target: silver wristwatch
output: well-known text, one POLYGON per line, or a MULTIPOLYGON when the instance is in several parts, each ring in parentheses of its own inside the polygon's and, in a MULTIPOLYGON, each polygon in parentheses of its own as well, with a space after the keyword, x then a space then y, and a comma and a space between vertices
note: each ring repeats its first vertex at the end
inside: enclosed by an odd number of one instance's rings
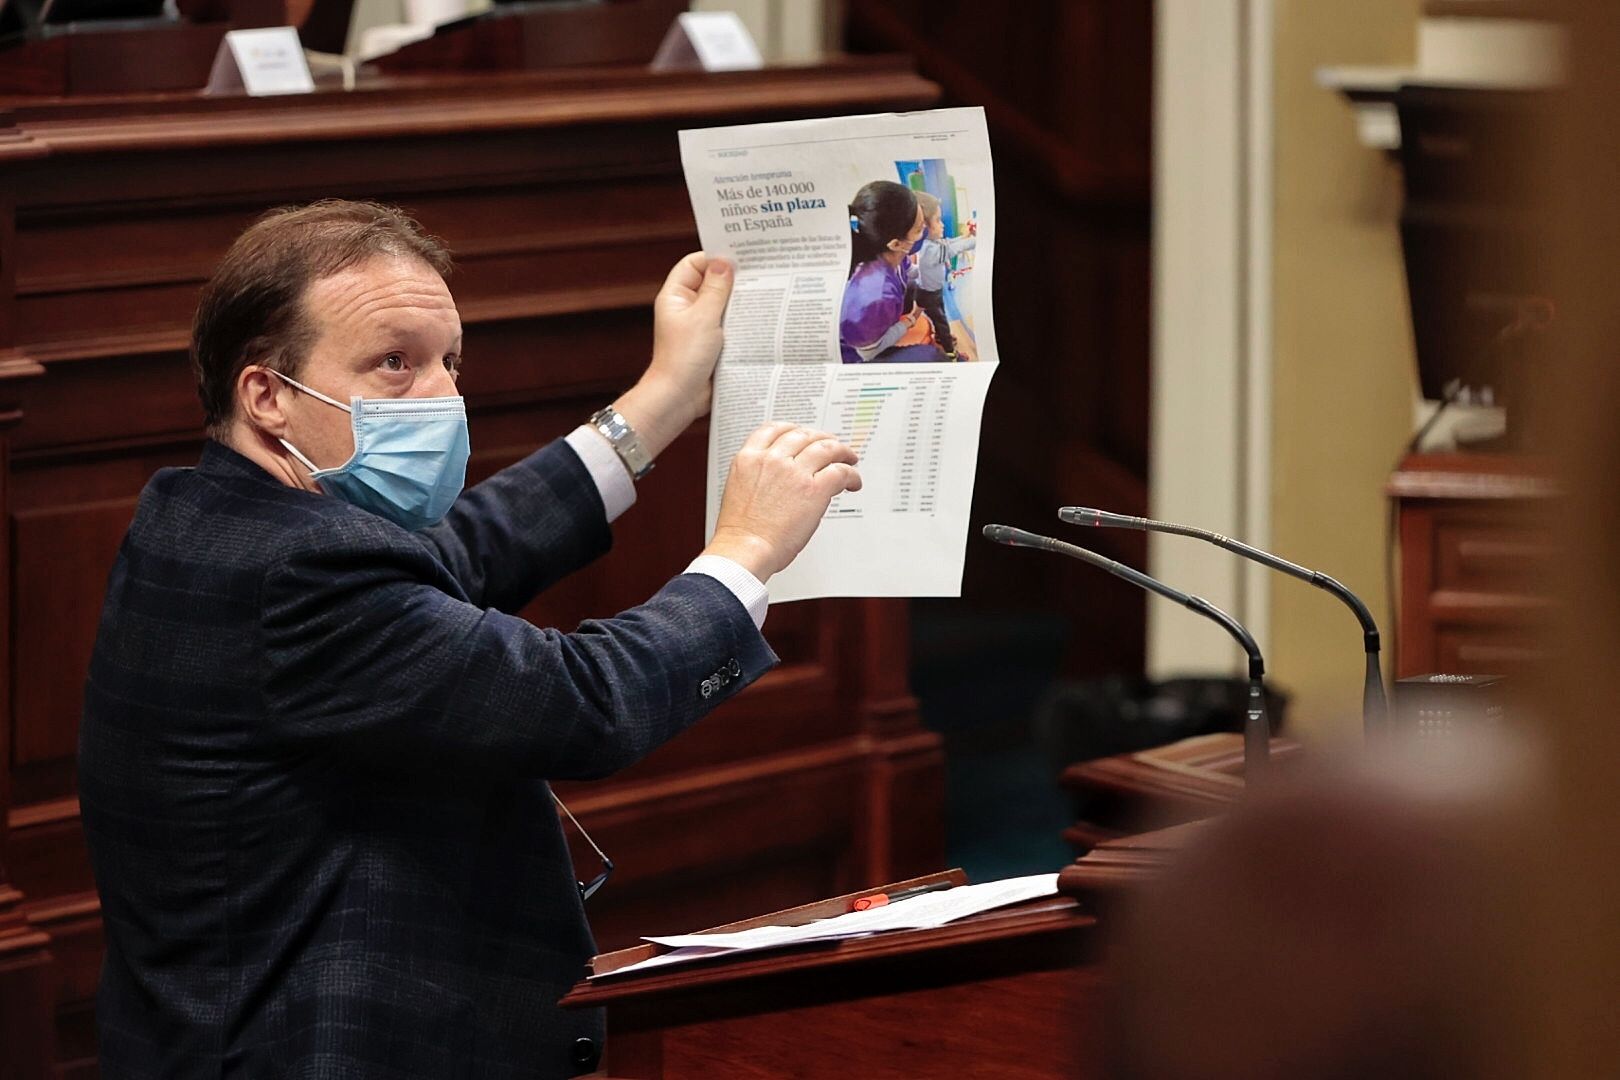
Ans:
POLYGON ((654 463, 642 444, 636 432, 618 411, 609 405, 591 416, 590 422, 604 437, 618 455, 633 480, 638 481, 653 468, 654 463))

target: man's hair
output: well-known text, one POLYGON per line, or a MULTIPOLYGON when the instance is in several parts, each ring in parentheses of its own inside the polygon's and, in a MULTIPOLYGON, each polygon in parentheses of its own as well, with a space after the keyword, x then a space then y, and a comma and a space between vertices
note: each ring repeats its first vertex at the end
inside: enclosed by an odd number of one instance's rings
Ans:
POLYGON ((930 222, 939 217, 941 210, 941 202, 937 197, 926 191, 918 191, 916 195, 917 201, 926 221, 930 222))
POLYGON ((257 363, 296 378, 314 342, 316 330, 305 309, 304 298, 311 284, 375 257, 414 257, 444 276, 451 272, 450 252, 403 211, 372 202, 325 200, 299 207, 285 207, 269 211, 235 240, 203 290, 193 324, 190 355, 209 431, 218 437, 233 416, 236 379, 246 366, 257 363))

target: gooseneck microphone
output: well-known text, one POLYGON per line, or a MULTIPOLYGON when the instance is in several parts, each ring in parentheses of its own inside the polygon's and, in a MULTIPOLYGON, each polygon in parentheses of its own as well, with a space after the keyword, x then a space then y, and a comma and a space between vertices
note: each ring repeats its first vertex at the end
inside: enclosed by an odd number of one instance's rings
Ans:
POLYGON ((1073 525, 1121 528, 1183 536, 1199 539, 1329 592, 1351 609, 1362 628, 1366 658, 1363 700, 1364 731, 1369 737, 1386 727, 1387 705, 1380 665, 1380 636, 1378 628, 1367 606, 1344 585, 1332 577, 1309 569, 1245 543, 1205 529, 1080 507, 1063 507, 1057 512, 1060 520, 1073 525))
POLYGON ((981 530, 987 539, 1006 546, 1035 548, 1078 559, 1196 612, 1217 623, 1237 641, 1248 657, 1249 691, 1244 730, 1244 757, 1246 781, 1252 784, 1262 776, 1269 760, 1270 727, 1266 713, 1263 684, 1264 660, 1251 634, 1231 616, 1202 598, 1185 593, 1133 568, 1073 544, 1003 525, 989 524, 981 530))

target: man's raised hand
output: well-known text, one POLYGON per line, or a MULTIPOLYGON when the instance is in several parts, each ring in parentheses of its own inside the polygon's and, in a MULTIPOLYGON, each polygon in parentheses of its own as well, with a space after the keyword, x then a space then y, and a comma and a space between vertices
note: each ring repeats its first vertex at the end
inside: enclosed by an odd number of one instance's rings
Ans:
POLYGON ((709 412, 713 373, 723 340, 721 322, 732 290, 734 275, 729 262, 694 251, 683 258, 672 268, 654 302, 654 339, 652 360, 647 373, 650 378, 668 380, 692 406, 694 419, 709 412))
POLYGON ((651 362, 640 380, 614 403, 616 408, 636 430, 648 455, 655 457, 711 407, 713 371, 722 345, 721 322, 732 290, 733 268, 724 260, 696 252, 685 256, 669 273, 654 302, 654 338, 651 362))

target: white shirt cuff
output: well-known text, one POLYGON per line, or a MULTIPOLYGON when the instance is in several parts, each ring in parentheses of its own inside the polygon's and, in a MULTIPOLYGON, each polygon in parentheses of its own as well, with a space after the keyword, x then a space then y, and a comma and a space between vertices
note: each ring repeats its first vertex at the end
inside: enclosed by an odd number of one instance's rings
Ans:
POLYGON ((565 436, 565 441, 576 453, 589 472, 601 496, 607 522, 611 523, 633 505, 636 499, 634 484, 625 465, 605 437, 590 425, 581 425, 565 436))
POLYGON ((756 627, 762 629, 768 610, 769 598, 766 586, 750 572, 731 559, 717 555, 700 555, 687 567, 685 572, 703 574, 714 578, 731 591, 744 606, 756 627))

